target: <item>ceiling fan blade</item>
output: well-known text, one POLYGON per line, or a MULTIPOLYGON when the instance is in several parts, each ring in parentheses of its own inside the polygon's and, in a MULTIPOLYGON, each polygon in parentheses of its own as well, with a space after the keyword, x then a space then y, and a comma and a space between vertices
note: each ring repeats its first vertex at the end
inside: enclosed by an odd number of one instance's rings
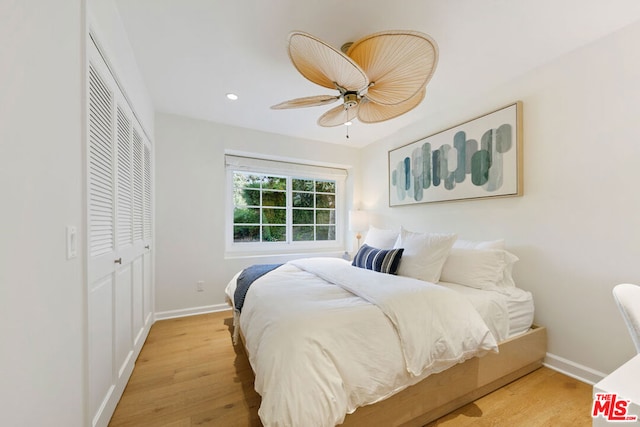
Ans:
POLYGON ((324 105, 327 105, 334 102, 339 99, 339 96, 323 95, 319 95, 317 96, 313 96, 298 98, 290 100, 274 105, 269 108, 274 109, 287 109, 308 107, 324 105))
POLYGON ((406 101, 418 93, 431 79, 438 61, 438 47, 434 40, 428 35, 413 31, 384 31, 367 36, 353 43, 347 53, 366 73, 373 84, 367 91, 367 97, 376 104, 393 105, 406 101))
POLYGON ((340 105, 329 110, 322 115, 318 120, 318 125, 325 127, 331 127, 343 125, 345 124, 345 122, 353 120, 358 114, 358 106, 345 109, 344 105, 340 105))
POLYGON ((336 83, 349 91, 358 91, 368 86, 369 80, 367 76, 357 63, 338 50, 309 34, 302 32, 292 32, 289 36, 289 46, 288 50, 290 59, 299 72, 307 79, 321 86, 336 90, 336 83))
POLYGON ((358 112, 358 120, 364 123, 377 123, 397 117, 413 109, 423 101, 426 91, 424 88, 415 95, 404 102, 393 105, 378 104, 368 99, 368 95, 360 101, 358 112))

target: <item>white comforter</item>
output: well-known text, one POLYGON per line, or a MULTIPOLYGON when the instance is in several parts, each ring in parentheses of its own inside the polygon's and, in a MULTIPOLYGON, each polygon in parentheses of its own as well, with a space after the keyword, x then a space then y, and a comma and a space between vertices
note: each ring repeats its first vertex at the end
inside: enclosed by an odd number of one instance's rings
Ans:
POLYGON ((384 399, 429 375, 488 351, 497 351, 497 343, 484 322, 470 303, 451 290, 426 282, 359 269, 340 259, 328 258, 311 258, 290 262, 256 280, 249 290, 239 320, 255 375, 255 389, 263 397, 259 413, 264 426, 333 426, 342 422, 345 415, 358 407, 384 399))

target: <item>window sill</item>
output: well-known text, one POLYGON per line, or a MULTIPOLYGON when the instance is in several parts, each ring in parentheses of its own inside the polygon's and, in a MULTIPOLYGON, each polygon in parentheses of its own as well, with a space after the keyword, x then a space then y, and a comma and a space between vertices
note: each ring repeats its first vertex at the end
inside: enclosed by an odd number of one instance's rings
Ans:
POLYGON ((311 257, 336 257, 340 258, 345 253, 346 249, 342 248, 330 248, 324 249, 317 250, 305 250, 258 252, 240 251, 229 251, 225 252, 224 257, 225 260, 243 259, 255 259, 268 258, 272 259, 277 258, 281 258, 286 261, 294 258, 311 257))

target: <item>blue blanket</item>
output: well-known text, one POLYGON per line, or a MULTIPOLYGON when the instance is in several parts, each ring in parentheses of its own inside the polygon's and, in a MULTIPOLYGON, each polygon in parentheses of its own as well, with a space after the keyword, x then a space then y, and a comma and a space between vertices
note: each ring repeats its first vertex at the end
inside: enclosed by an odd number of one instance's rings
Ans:
POLYGON ((253 282, 267 273, 282 265, 283 264, 255 264, 243 270, 237 279, 237 283, 234 295, 234 304, 236 311, 241 312, 247 291, 253 282))

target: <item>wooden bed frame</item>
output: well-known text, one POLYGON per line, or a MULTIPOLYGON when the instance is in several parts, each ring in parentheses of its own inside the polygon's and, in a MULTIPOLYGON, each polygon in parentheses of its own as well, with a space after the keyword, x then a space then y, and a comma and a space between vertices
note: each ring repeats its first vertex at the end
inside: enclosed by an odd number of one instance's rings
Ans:
MULTIPOLYGON (((475 357, 452 367, 440 373, 431 375, 418 383, 380 402, 360 407, 352 414, 347 415, 342 426, 351 427, 378 425, 410 427, 420 427, 457 409, 541 367, 545 356, 547 339, 546 328, 535 325, 527 332, 499 343, 499 353, 489 353, 482 357, 475 357)), ((240 335, 245 352, 247 354, 244 336, 240 330, 240 335)))
POLYGON ((530 330, 522 335, 503 341, 499 346, 499 353, 489 353, 482 357, 475 357, 452 367, 440 373, 429 376, 420 382, 380 402, 358 408, 354 413, 346 416, 343 426, 369 426, 374 425, 397 426, 422 426, 491 392, 541 367, 546 353, 546 328, 534 325, 530 330))

